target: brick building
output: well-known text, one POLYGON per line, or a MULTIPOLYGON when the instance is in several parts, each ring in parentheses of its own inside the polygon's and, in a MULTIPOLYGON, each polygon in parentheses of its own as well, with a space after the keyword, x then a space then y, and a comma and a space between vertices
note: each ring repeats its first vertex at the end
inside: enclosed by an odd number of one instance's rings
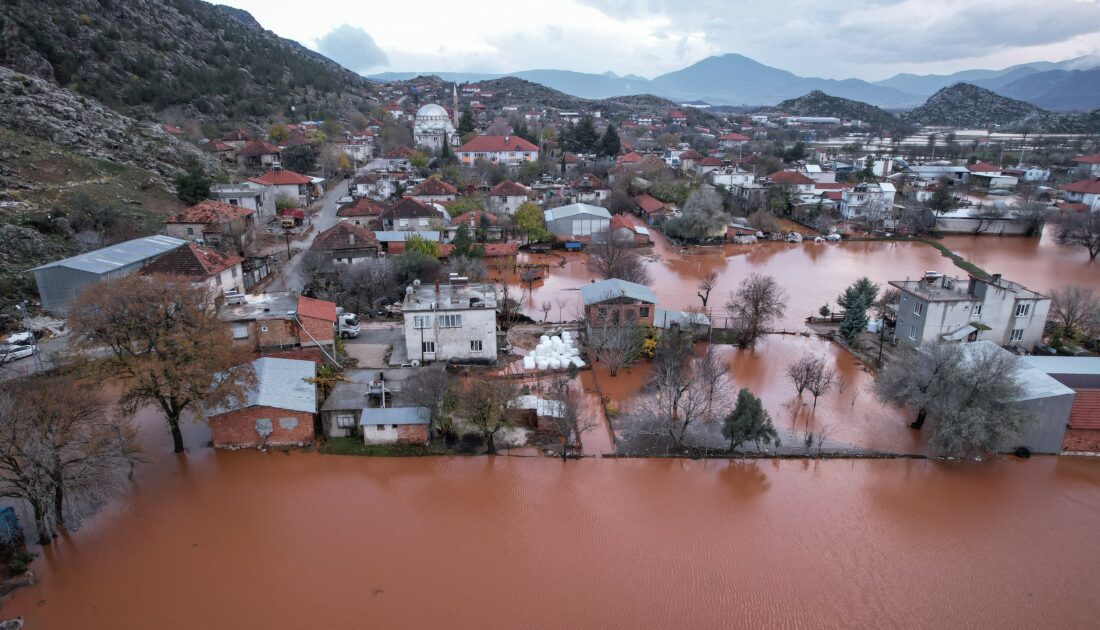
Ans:
POLYGON ((139 272, 143 275, 165 275, 181 278, 194 284, 204 284, 210 288, 221 293, 243 293, 245 289, 243 281, 242 266, 243 259, 239 256, 223 254, 213 249, 200 247, 192 242, 186 246, 180 247, 164 255, 147 265, 139 272))
POLYGON ((312 346, 319 347, 332 358, 335 338, 336 308, 335 303, 298 296, 289 292, 267 294, 230 296, 218 311, 219 319, 231 327, 234 345, 262 353, 273 351, 312 346))
POLYGON ((586 318, 590 326, 594 327, 624 323, 632 323, 653 325, 657 299, 652 290, 643 285, 618 279, 611 279, 590 283, 580 287, 586 318))
POLYGON ((1028 356, 1021 359, 1024 363, 1045 373, 1064 385, 1074 390, 1075 394, 1066 425, 1062 446, 1063 451, 1080 452, 1100 452, 1100 357, 1066 357, 1028 356))
POLYGON ((316 364, 311 361, 264 357, 253 361, 257 383, 240 406, 215 411, 209 418, 212 445, 218 449, 253 448, 268 446, 301 446, 311 443, 314 438, 314 421, 317 408, 316 386, 306 380, 316 376, 316 364))

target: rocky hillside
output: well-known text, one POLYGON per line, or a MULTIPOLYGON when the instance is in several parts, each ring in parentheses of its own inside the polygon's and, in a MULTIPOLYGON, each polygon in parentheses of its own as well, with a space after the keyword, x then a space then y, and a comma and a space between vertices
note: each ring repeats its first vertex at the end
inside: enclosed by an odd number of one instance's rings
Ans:
POLYGON ((883 109, 862 102, 828 95, 819 90, 814 90, 801 97, 780 102, 775 109, 791 114, 802 116, 834 117, 844 119, 856 119, 872 125, 887 127, 893 127, 899 124, 898 118, 883 109))
POLYGON ((0 6, 0 65, 49 81, 95 99, 119 111, 142 119, 154 112, 173 111, 172 120, 197 120, 223 126, 246 119, 265 120, 295 107, 297 117, 320 118, 345 114, 364 105, 363 99, 373 93, 371 84, 360 76, 311 51, 262 29, 245 11, 226 10, 199 0, 69 0, 65 2, 44 2, 40 0, 5 0, 0 6))
POLYGON ((1061 114, 1046 111, 1028 103, 998 95, 991 91, 967 83, 959 83, 940 90, 934 94, 922 105, 902 115, 903 120, 924 125, 937 125, 980 129, 995 126, 1002 131, 1026 131, 1034 133, 1092 133, 1100 130, 1100 110, 1082 114, 1069 113, 1061 114))

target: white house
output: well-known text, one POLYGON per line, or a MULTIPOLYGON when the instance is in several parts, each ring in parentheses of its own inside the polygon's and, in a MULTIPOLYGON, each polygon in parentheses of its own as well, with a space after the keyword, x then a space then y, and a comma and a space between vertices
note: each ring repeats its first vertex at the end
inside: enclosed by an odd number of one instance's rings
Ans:
POLYGON ((257 219, 274 216, 276 211, 275 196, 268 193, 268 187, 252 182, 243 182, 235 184, 215 184, 211 186, 211 198, 220 202, 253 210, 257 219))
POLYGON ((611 216, 607 208, 580 203, 575 203, 568 205, 550 209, 544 211, 544 218, 547 230, 554 235, 568 239, 579 238, 589 238, 596 234, 607 233, 610 228, 611 216))
POLYGON ((243 258, 235 255, 224 254, 213 249, 190 243, 186 246, 180 247, 158 258, 141 269, 140 275, 164 275, 184 279, 194 284, 204 285, 220 293, 245 293, 242 269, 243 258))
POLYGON ((892 183, 884 183, 866 182, 858 184, 853 189, 846 189, 841 192, 840 209, 842 216, 846 219, 858 219, 867 218, 879 220, 887 218, 891 215, 897 190, 892 183))
POLYGON ((421 285, 408 288, 403 304, 404 332, 408 359, 422 364, 434 361, 495 362, 497 357, 497 335, 496 320, 497 296, 493 284, 466 284, 454 281, 447 285, 421 285))
POLYGON ((262 176, 250 179, 249 181, 266 187, 274 199, 287 198, 295 200, 302 209, 308 206, 310 186, 313 182, 312 178, 287 170, 276 167, 262 176))
POLYGON ((1090 177, 1100 177, 1100 153, 1078 156, 1072 160, 1083 171, 1090 177))
POLYGON ((478 135, 457 149, 455 153, 461 163, 468 166, 473 164, 479 160, 513 166, 538 160, 539 151, 537 146, 518 136, 500 136, 478 135))
POLYGON ((529 189, 522 185, 508 180, 504 180, 492 188, 487 195, 488 210, 497 213, 515 214, 519 207, 528 200, 529 189))
POLYGON ((723 186, 729 191, 736 185, 750 184, 754 181, 755 177, 753 173, 740 170, 736 168, 724 168, 708 172, 707 177, 708 182, 715 186, 723 186))
POLYGON ((1065 193, 1066 200, 1073 203, 1081 203, 1086 205, 1090 211, 1095 211, 1100 210, 1100 177, 1096 177, 1091 179, 1082 180, 1060 187, 1065 193))
POLYGON ((1051 299, 1018 284, 1002 279, 998 273, 985 280, 972 276, 966 281, 933 272, 928 272, 918 280, 892 281, 888 283, 900 290, 901 296, 897 309, 895 337, 899 343, 915 347, 940 339, 950 341, 971 341, 988 340, 1003 346, 1016 346, 1029 351, 1041 340, 1051 303, 1051 299))

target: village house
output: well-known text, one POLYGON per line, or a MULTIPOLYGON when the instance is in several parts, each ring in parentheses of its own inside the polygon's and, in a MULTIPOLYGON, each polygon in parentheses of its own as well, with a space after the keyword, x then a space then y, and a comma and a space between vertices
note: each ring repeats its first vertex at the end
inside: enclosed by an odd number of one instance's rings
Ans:
POLYGON ((188 241, 163 235, 157 235, 132 240, 41 265, 28 270, 34 274, 42 307, 52 314, 62 316, 66 314, 73 300, 89 285, 131 275, 158 258, 185 245, 188 241))
POLYGON ((249 181, 266 187, 277 203, 281 199, 287 200, 295 204, 300 208, 304 208, 308 206, 311 194, 312 178, 276 166, 262 176, 249 179, 249 181))
POLYGON ((342 206, 337 209, 336 215, 341 222, 348 222, 361 227, 370 228, 375 224, 380 222, 380 216, 385 211, 385 207, 367 197, 361 197, 352 203, 342 206))
POLYGON ((384 154, 383 158, 386 162, 389 169, 405 169, 409 168, 411 158, 413 153, 412 149, 405 147, 395 147, 384 154))
POLYGON ((810 195, 814 194, 815 181, 804 174, 796 171, 781 171, 772 174, 765 178, 765 182, 773 187, 778 186, 789 188, 797 195, 810 195))
POLYGON ((333 227, 318 234, 309 250, 320 252, 331 258, 334 264, 339 263, 350 265, 368 259, 377 258, 380 250, 380 245, 374 233, 368 229, 346 221, 339 221, 333 227))
POLYGON ((351 161, 353 165, 361 164, 371 159, 373 155, 373 141, 370 135, 359 138, 348 138, 334 143, 351 161))
POLYGON ((496 213, 514 215, 520 206, 528 200, 531 191, 526 187, 510 180, 504 180, 489 190, 487 194, 487 202, 489 210, 496 213))
POLYGON ((402 395, 405 381, 419 370, 442 369, 442 364, 437 367, 424 367, 411 370, 407 368, 379 370, 349 370, 344 373, 345 380, 336 384, 321 408, 321 425, 323 434, 329 437, 362 437, 365 444, 425 444, 428 439, 429 416, 426 408, 409 405, 402 395))
POLYGON ((449 222, 449 216, 445 211, 441 211, 434 206, 424 203, 413 198, 406 197, 384 210, 379 217, 384 231, 392 231, 421 230, 435 229, 435 226, 446 226, 449 222))
POLYGON ((221 140, 214 139, 204 142, 199 145, 202 150, 209 153, 224 162, 232 163, 236 163, 236 154, 237 148, 221 140))
POLYGON ((646 218, 647 222, 652 224, 661 218, 666 218, 673 214, 672 210, 668 205, 646 193, 634 196, 633 200, 640 213, 646 218))
POLYGON ((238 241, 245 246, 251 242, 254 223, 254 211, 245 207, 232 205, 208 199, 200 202, 175 215, 169 216, 165 221, 165 232, 168 236, 193 241, 200 241, 213 246, 235 247, 238 241))
POLYGON ((496 361, 498 348, 496 320, 497 298, 495 287, 491 284, 467 284, 453 281, 446 285, 420 285, 409 288, 403 301, 404 331, 407 356, 421 364, 438 361, 477 362, 492 363, 496 361))
POLYGON ((233 344, 256 352, 264 352, 314 346, 320 347, 330 360, 334 358, 335 329, 337 318, 336 305, 331 302, 299 296, 291 292, 280 292, 257 295, 227 296, 226 303, 219 308, 218 318, 231 328, 233 344))
POLYGON ((383 200, 388 199, 396 193, 399 180, 398 175, 405 175, 401 173, 391 173, 382 169, 364 174, 355 180, 355 189, 354 194, 358 197, 368 197, 375 200, 383 200))
POLYGON ((1074 391, 1075 395, 1066 425, 1061 450, 1071 452, 1100 452, 1100 357, 1065 357, 1035 356, 1021 357, 1022 362, 1041 371, 1074 391))
POLYGON ((595 175, 586 174, 571 181, 570 186, 572 193, 572 198, 577 202, 596 205, 600 205, 608 200, 611 193, 611 189, 605 182, 595 175))
POLYGON ((952 185, 964 185, 969 182, 970 171, 964 166, 920 165, 908 165, 903 168, 902 172, 925 182, 933 182, 944 181, 952 185))
POLYGON ((262 140, 246 141, 243 147, 236 152, 236 156, 239 166, 243 168, 269 168, 279 163, 281 152, 280 147, 262 140))
POLYGON ((697 162, 705 158, 706 156, 691 148, 679 152, 677 162, 681 171, 685 173, 693 171, 697 162))
POLYGON ((583 242, 590 242, 595 235, 607 234, 610 228, 611 215, 606 208, 580 203, 576 203, 543 211, 546 229, 560 240, 577 240, 583 242))
POLYGON ((456 199, 459 193, 457 188, 437 177, 430 177, 412 189, 405 195, 424 203, 434 203, 452 201, 456 199))
POLYGON ((695 161, 694 166, 694 174, 699 177, 704 177, 710 173, 724 167, 725 163, 720 157, 708 156, 695 161))
POLYGON ((856 185, 853 189, 845 189, 840 192, 840 212, 845 219, 854 220, 866 219, 883 220, 892 217, 896 191, 895 185, 888 183, 865 182, 856 185))
POLYGON ((738 150, 743 148, 745 144, 751 141, 751 138, 738 133, 731 133, 733 132, 721 135, 717 138, 719 148, 725 151, 738 150))
POLYGON ((687 123, 688 119, 687 115, 683 112, 679 110, 669 110, 667 116, 671 123, 675 125, 684 125, 687 123))
POLYGON ((1080 203, 1087 207, 1089 211, 1100 211, 1100 177, 1093 178, 1074 182, 1060 187, 1065 194, 1065 201, 1073 203, 1080 203))
POLYGON ((225 135, 222 140, 225 144, 232 146, 236 151, 244 148, 245 144, 253 139, 252 133, 239 128, 225 135))
POLYGON ((143 275, 165 275, 183 279, 194 284, 200 284, 220 293, 244 293, 245 289, 242 268, 243 259, 237 255, 224 254, 215 250, 189 242, 186 246, 176 248, 154 260, 141 269, 139 273, 143 275))
POLYGON ((1083 155, 1073 158, 1072 162, 1078 165, 1077 168, 1083 173, 1085 177, 1100 178, 1100 153, 1083 155))
POLYGON ((268 357, 262 357, 252 362, 256 378, 256 385, 249 389, 246 399, 238 406, 214 410, 208 419, 213 447, 219 449, 258 448, 285 446, 304 446, 312 443, 314 436, 314 420, 317 409, 316 386, 307 380, 316 377, 316 365, 313 361, 268 357))
POLYGON ((706 173, 706 181, 715 186, 721 186, 725 188, 729 191, 736 185, 753 182, 755 177, 753 173, 744 171, 734 167, 725 167, 712 170, 706 173))
POLYGON ((652 244, 650 232, 647 227, 635 225, 630 219, 620 213, 612 216, 610 223, 611 231, 611 237, 618 242, 629 243, 634 246, 644 246, 652 244))
POLYGON ((757 230, 742 222, 732 222, 727 225, 726 232, 726 236, 729 241, 738 244, 755 244, 757 241, 757 230))
POLYGON ((498 216, 482 211, 476 210, 467 212, 452 218, 451 223, 445 231, 447 241, 453 240, 460 225, 466 225, 470 230, 472 236, 484 231, 484 240, 491 241, 497 241, 503 238, 503 230, 498 224, 498 216))
POLYGON ((643 285, 619 279, 608 279, 581 285, 580 291, 585 311, 586 321, 592 329, 629 323, 647 325, 654 325, 656 297, 651 289, 643 285))
POLYGON ((463 165, 472 166, 479 160, 513 166, 538 160, 539 152, 538 147, 524 139, 517 136, 505 135, 484 135, 475 137, 455 151, 457 157, 463 165))
POLYGON ((253 210, 258 221, 275 216, 276 210, 274 195, 268 194, 266 186, 250 182, 243 182, 235 184, 215 184, 211 186, 210 193, 211 199, 234 206, 238 206, 253 210))
POLYGON ((894 281, 888 283, 901 291, 901 300, 897 307, 895 341, 914 347, 940 339, 950 341, 991 341, 999 345, 1017 347, 1030 351, 1041 340, 1052 299, 995 275, 987 279, 971 276, 965 282, 933 271, 916 280, 894 281))

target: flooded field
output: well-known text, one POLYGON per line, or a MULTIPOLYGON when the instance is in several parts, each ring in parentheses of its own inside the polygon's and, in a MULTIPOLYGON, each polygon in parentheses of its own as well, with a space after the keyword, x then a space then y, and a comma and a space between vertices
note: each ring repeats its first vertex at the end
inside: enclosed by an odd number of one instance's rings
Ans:
POLYGON ((496 457, 383 459, 256 452, 217 453, 198 446, 201 430, 190 426, 186 456, 171 456, 157 418, 146 418, 151 463, 139 467, 134 492, 43 552, 33 565, 41 584, 6 598, 2 616, 26 615, 28 629, 85 629, 530 627, 534 628, 915 627, 1094 627, 1100 608, 1099 542, 1094 530, 1100 515, 1100 461, 1070 458, 959 464, 906 460, 851 461, 585 460, 565 463, 545 458, 496 457))

